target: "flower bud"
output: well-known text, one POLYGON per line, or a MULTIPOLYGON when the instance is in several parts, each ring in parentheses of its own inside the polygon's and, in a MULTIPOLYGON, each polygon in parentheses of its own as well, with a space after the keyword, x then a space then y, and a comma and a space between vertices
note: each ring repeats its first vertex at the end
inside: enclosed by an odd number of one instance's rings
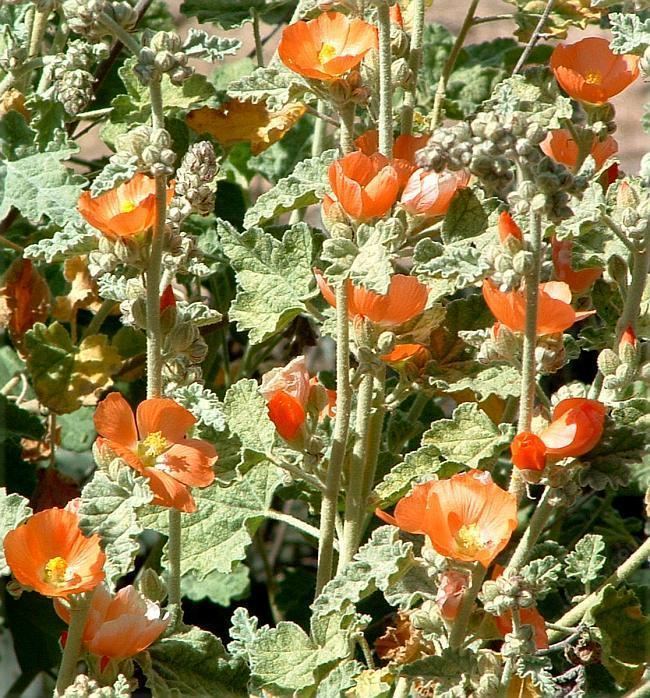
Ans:
POLYGON ((515 272, 521 275, 526 275, 532 270, 534 263, 534 258, 532 253, 528 251, 522 250, 517 252, 512 261, 512 266, 515 272))
POLYGON ((396 337, 394 333, 389 331, 385 331, 380 334, 377 343, 377 351, 380 355, 389 354, 394 349, 395 345, 396 337))
POLYGON ((146 568, 137 583, 137 588, 143 595, 151 601, 158 603, 163 602, 167 595, 167 589, 166 585, 160 576, 152 568, 146 568))
POLYGON ((600 371, 604 376, 614 375, 620 364, 619 358, 613 350, 606 348, 599 353, 597 360, 597 364, 600 371))
POLYGON ((638 342, 633 328, 630 325, 623 333, 619 342, 618 353, 620 359, 622 363, 632 366, 636 365, 639 357, 638 342))

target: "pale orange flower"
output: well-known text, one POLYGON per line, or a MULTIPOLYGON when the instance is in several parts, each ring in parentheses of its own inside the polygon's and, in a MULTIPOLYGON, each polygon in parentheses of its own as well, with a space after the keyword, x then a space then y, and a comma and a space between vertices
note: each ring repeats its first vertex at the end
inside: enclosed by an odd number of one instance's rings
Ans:
MULTIPOLYGON (((89 191, 83 191, 78 202, 78 210, 88 223, 110 238, 130 238, 139 235, 154 225, 156 218, 155 180, 139 172, 130 180, 107 192, 93 198, 89 191)), ((173 183, 167 188, 167 203, 171 202, 174 192, 173 183)))
POLYGON ((401 198, 402 205, 410 214, 431 217, 442 216, 446 213, 454 196, 458 190, 466 187, 469 181, 469 173, 465 171, 451 172, 452 171, 436 172, 419 169, 412 173, 406 185, 401 198))
MULTIPOLYGON (((400 189, 405 187, 411 175, 417 168, 415 160, 416 153, 426 145, 431 137, 427 134, 417 136, 401 134, 395 140, 393 146, 393 159, 390 163, 397 172, 400 189)), ((379 152, 379 137, 377 129, 367 131, 355 140, 355 144, 360 151, 369 157, 379 152)))
POLYGON ((392 351, 381 356, 382 361, 399 368, 404 366, 409 363, 422 370, 431 359, 431 353, 428 348, 421 344, 413 343, 397 344, 392 351))
MULTIPOLYGON (((158 639, 169 623, 169 615, 163 615, 159 606, 142 595, 130 584, 112 595, 102 583, 95 590, 84 629, 82 643, 84 648, 90 653, 99 657, 120 660, 134 656, 147 648, 158 639)), ((57 600, 55 604, 55 610, 61 619, 69 625, 70 619, 70 611, 68 606, 57 600)))
MULTIPOLYGON (((348 279, 348 313, 351 318, 358 317, 365 317, 375 324, 388 327, 401 325, 422 313, 428 300, 428 289, 414 277, 397 274, 392 276, 387 294, 381 295, 354 285, 348 279)), ((315 271, 316 279, 324 299, 332 306, 336 307, 335 295, 320 271, 315 271)))
POLYGON ((560 44, 554 50, 550 60, 550 66, 559 84, 570 97, 583 102, 599 105, 608 102, 610 98, 618 94, 633 82, 639 76, 639 57, 634 55, 618 55, 613 52, 607 39, 599 37, 588 37, 572 44, 560 44))
POLYGON ((334 195, 344 210, 351 218, 362 221, 382 216, 388 212, 396 201, 399 189, 399 184, 397 172, 385 157, 379 154, 368 156, 359 151, 355 151, 332 163, 328 170, 328 176, 334 195))
POLYGON ((351 18, 338 12, 327 12, 310 21, 299 21, 286 27, 283 32, 278 48, 278 54, 282 62, 291 70, 305 77, 319 80, 330 81, 346 73, 360 63, 368 51, 378 46, 377 28, 358 18, 351 18))
POLYGON ((77 514, 66 509, 52 508, 33 515, 24 523, 5 535, 4 548, 6 560, 14 576, 20 584, 45 596, 66 598, 93 589, 104 579, 103 567, 105 562, 105 555, 100 546, 99 535, 85 536, 79 528, 77 514))
POLYGON ((504 245, 510 236, 519 241, 523 241, 523 235, 521 229, 508 211, 502 211, 499 216, 498 225, 498 232, 501 243, 504 245))
MULTIPOLYGON (((578 161, 579 149, 568 128, 549 131, 545 139, 540 145, 542 152, 553 160, 566 166, 570 170, 575 171, 578 161)), ((618 143, 612 136, 608 136, 602 141, 593 136, 589 154, 594 158, 597 170, 601 168, 607 160, 618 152, 618 143)))
POLYGON ((447 620, 455 620, 464 594, 469 582, 469 575, 463 572, 454 570, 448 570, 442 573, 435 601, 443 618, 447 620))
POLYGON ((97 407, 94 418, 96 430, 99 435, 98 446, 107 447, 134 469, 147 478, 154 495, 153 503, 187 512, 195 512, 196 506, 189 487, 206 487, 213 482, 215 475, 212 467, 217 457, 214 447, 202 439, 186 438, 187 431, 196 423, 196 419, 188 410, 168 398, 154 398, 143 401, 138 405, 135 418, 126 400, 118 393, 110 393, 97 407))
POLYGON ((410 533, 426 535, 437 552, 445 557, 464 562, 480 562, 486 569, 498 554, 504 549, 517 525, 517 502, 515 497, 495 484, 488 472, 473 470, 455 475, 448 479, 432 481, 414 487, 411 493, 399 501, 393 517, 377 509, 376 514, 385 521, 410 533))
POLYGON ((281 437, 288 441, 295 439, 305 421, 311 386, 310 376, 303 355, 295 358, 285 366, 272 369, 263 375, 260 391, 267 402, 269 416, 281 437))
POLYGON ((221 146, 228 147, 240 142, 250 142, 251 152, 256 155, 262 152, 274 143, 282 139, 304 114, 306 110, 304 103, 292 102, 285 105, 279 111, 270 111, 262 101, 257 103, 232 99, 215 109, 206 106, 189 112, 186 119, 188 126, 198 133, 209 133, 221 146))
POLYGON ((600 278, 602 274, 602 269, 594 267, 578 270, 573 270, 571 263, 571 253, 573 245, 571 240, 559 240, 554 236, 551 241, 552 245, 552 258, 556 276, 558 280, 566 283, 574 294, 581 294, 588 290, 596 280, 600 278))
MULTIPOLYGON (((567 283, 556 281, 540 284, 537 321, 537 332, 539 336, 562 332, 572 326, 576 322, 593 315, 596 311, 575 311, 571 304, 571 290, 567 283)), ((510 291, 500 291, 499 286, 489 279, 485 279, 483 285, 483 296, 490 310, 498 321, 513 331, 524 332, 526 303, 524 290, 510 291)))

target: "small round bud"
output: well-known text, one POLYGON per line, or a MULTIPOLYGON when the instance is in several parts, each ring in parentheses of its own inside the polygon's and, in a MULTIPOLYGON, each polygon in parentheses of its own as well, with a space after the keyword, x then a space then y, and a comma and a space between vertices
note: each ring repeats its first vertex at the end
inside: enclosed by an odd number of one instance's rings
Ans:
POLYGON ((614 375, 620 364, 619 358, 613 350, 606 348, 599 353, 597 360, 598 367, 603 376, 614 375))
POLYGON ((512 261, 512 266, 515 272, 521 275, 526 275, 533 269, 534 263, 534 257, 532 253, 521 249, 514 257, 512 261))

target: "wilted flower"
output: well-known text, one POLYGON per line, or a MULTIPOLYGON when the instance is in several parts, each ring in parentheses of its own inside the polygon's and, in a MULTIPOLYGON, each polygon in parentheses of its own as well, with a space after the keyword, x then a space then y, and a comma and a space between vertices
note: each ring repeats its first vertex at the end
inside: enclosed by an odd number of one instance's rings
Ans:
MULTIPOLYGON (((414 277, 400 274, 392 275, 388 293, 383 295, 356 286, 348 279, 348 311, 350 317, 365 317, 372 322, 378 325, 388 327, 400 325, 422 313, 428 300, 428 289, 414 277)), ((332 306, 336 307, 335 294, 321 273, 317 271, 316 278, 318 285, 325 300, 332 306)))
MULTIPOLYGON (((571 304, 571 290, 568 284, 561 282, 548 282, 540 284, 539 291, 537 322, 537 332, 539 336, 561 332, 570 327, 576 322, 592 315, 596 311, 575 311, 571 304)), ((523 332, 525 327, 526 302, 524 290, 502 291, 491 279, 485 279, 483 285, 483 295, 488 306, 495 317, 501 324, 516 332, 523 332)))
POLYGON ((454 620, 457 614, 464 594, 469 582, 469 574, 454 570, 448 570, 442 573, 435 601, 440 610, 442 616, 447 620, 454 620))
MULTIPOLYGON (((549 131, 545 139, 540 145, 542 152, 553 160, 566 166, 570 170, 575 171, 578 164, 579 149, 568 128, 549 131)), ((604 140, 600 140, 594 134, 589 153, 594 159, 596 168, 600 169, 608 159, 618 152, 618 144, 612 136, 607 136, 604 140)))
POLYGON ((560 44, 554 50, 550 60, 550 66, 559 84, 570 97, 583 102, 598 105, 608 102, 610 98, 621 92, 639 76, 639 57, 634 55, 620 55, 613 52, 607 39, 599 37, 588 37, 572 44, 560 44))
POLYGON ((412 173, 407 182, 401 198, 401 203, 410 214, 431 217, 445 215, 456 192, 460 189, 466 187, 469 180, 469 174, 463 170, 457 172, 447 171, 442 172, 428 171, 424 169, 419 169, 412 173))
POLYGON ((410 363, 420 369, 424 368, 431 359, 431 352, 424 345, 415 343, 399 344, 390 352, 381 356, 382 361, 398 368, 410 363))
POLYGON ((426 535, 437 552, 445 557, 464 562, 480 562, 486 569, 498 554, 504 549, 517 525, 517 502, 515 497, 495 484, 488 472, 473 470, 455 475, 448 479, 432 481, 414 487, 411 493, 399 501, 393 517, 377 509, 376 514, 385 521, 410 533, 426 535))
POLYGON ((104 578, 103 568, 105 561, 105 555, 100 546, 100 539, 97 534, 87 537, 80 531, 77 513, 66 509, 52 508, 33 515, 24 523, 5 535, 4 548, 6 560, 14 576, 21 585, 33 589, 44 596, 65 598, 94 589, 104 578))
MULTIPOLYGON (((154 225, 156 218, 155 180, 139 172, 130 180, 107 192, 93 198, 89 191, 84 191, 78 200, 78 210, 88 223, 110 238, 129 238, 139 235, 154 225)), ((169 186, 167 190, 167 203, 171 202, 174 192, 174 186, 169 186)))
POLYGON ((578 270, 573 270, 571 263, 571 253, 573 245, 572 240, 559 240, 554 236, 552 239, 552 258, 556 276, 558 280, 567 283, 574 294, 581 294, 588 290, 592 285, 602 274, 602 269, 594 267, 578 270))
MULTIPOLYGON (((411 174, 417 169, 415 158, 417 151, 425 147, 430 138, 429 134, 419 135, 407 135, 403 134, 396 137, 393 146, 393 158, 391 164, 398 174, 400 189, 405 187, 411 174)), ((377 129, 367 131, 355 140, 355 144, 360 151, 369 157, 379 152, 379 137, 377 129)))
POLYGON ((98 445, 107 447, 134 469, 147 478, 154 495, 153 503, 187 512, 195 512, 196 506, 189 487, 205 487, 213 482, 215 475, 212 467, 217 457, 216 451, 212 445, 201 439, 187 438, 186 433, 196 422, 196 418, 186 409, 169 398, 154 398, 143 401, 138 405, 135 419, 132 411, 126 400, 118 393, 110 393, 97 407, 94 418, 96 428, 99 435, 98 445))
POLYGON ((299 21, 286 27, 283 32, 278 48, 278 54, 282 62, 291 70, 305 77, 319 80, 330 81, 342 75, 358 65, 369 50, 378 47, 377 28, 358 18, 351 18, 338 12, 327 12, 310 21, 299 21))
POLYGON ((298 434, 306 418, 307 408, 311 387, 310 375, 307 369, 304 356, 300 356, 295 358, 284 367, 274 368, 263 375, 260 390, 266 401, 270 419, 275 425, 280 436, 288 441, 292 441, 298 434))

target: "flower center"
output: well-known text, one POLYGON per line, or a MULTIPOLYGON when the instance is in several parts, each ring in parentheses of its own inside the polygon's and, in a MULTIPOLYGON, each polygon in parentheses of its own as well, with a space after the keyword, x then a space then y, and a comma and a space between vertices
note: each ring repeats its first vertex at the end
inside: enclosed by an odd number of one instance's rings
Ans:
POLYGON ((52 558, 45 564, 44 575, 45 581, 52 584, 59 585, 65 582, 68 565, 65 559, 59 556, 52 558))
POLYGON ((599 71, 595 71, 587 74, 585 78, 586 83, 592 85, 600 85, 602 82, 602 75, 599 71))
POLYGON ((139 443, 138 448, 138 454, 146 467, 153 467, 157 458, 171 447, 171 443, 159 431, 148 434, 146 438, 139 443))
POLYGON ((469 525, 463 525, 458 531, 455 538, 460 551, 469 556, 474 556, 485 547, 478 524, 471 524, 469 525))
POLYGON ((132 200, 124 200, 120 205, 120 209, 121 213, 129 213, 137 208, 137 203, 132 200))
POLYGON ((324 43, 318 55, 319 62, 322 64, 328 62, 335 57, 337 52, 335 46, 328 43, 324 43))

